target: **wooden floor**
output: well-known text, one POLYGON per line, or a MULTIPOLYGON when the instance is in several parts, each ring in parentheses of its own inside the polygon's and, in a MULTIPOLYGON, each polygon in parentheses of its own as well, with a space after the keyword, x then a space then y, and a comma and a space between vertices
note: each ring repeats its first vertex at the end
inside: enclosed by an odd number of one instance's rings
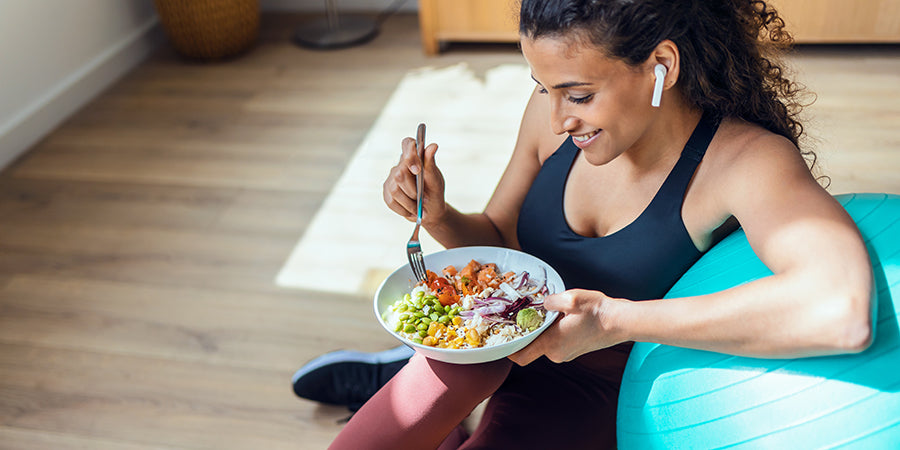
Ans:
MULTIPOLYGON (((253 51, 226 63, 200 64, 183 61, 165 47, 69 120, 0 174, 0 449, 231 449, 324 448, 339 430, 346 411, 296 399, 290 389, 290 376, 302 363, 323 352, 341 348, 380 350, 394 344, 371 317, 370 299, 281 289, 274 285, 274 277, 404 73, 426 65, 441 67, 465 61, 478 72, 502 63, 523 62, 515 46, 454 46, 437 58, 422 56, 415 16, 394 16, 385 23, 380 37, 365 46, 338 51, 310 51, 291 45, 288 38, 300 16, 265 16, 261 41, 253 51)), ((848 48, 803 49, 796 59, 832 92, 820 92, 819 128, 827 137, 824 148, 858 145, 856 157, 827 149, 823 158, 838 170, 833 186, 848 190, 873 190, 900 193, 900 117, 896 89, 900 64, 900 51, 896 47, 848 48)))

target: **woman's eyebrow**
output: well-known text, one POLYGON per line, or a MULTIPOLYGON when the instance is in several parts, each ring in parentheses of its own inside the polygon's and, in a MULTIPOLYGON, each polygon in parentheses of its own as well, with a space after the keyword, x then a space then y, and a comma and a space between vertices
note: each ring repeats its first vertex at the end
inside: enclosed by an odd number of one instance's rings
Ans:
MULTIPOLYGON (((564 89, 573 87, 586 86, 592 84, 587 82, 581 82, 571 81, 562 83, 552 86, 553 89, 564 89)), ((542 86, 544 85, 538 81, 532 74, 531 78, 538 84, 542 86)))

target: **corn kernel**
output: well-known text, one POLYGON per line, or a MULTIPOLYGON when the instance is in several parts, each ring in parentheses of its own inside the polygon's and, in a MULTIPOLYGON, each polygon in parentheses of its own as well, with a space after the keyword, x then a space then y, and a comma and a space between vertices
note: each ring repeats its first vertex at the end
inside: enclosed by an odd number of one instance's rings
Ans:
POLYGON ((465 336, 466 340, 471 346, 475 347, 479 346, 481 342, 481 338, 475 329, 467 329, 465 336))

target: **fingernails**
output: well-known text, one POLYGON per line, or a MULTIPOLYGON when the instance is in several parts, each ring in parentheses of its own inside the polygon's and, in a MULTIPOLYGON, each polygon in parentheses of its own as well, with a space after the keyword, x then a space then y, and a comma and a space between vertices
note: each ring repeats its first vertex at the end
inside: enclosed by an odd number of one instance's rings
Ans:
POLYGON ((417 165, 413 164, 414 165, 410 165, 409 168, 410 172, 414 174, 418 174, 419 172, 419 168, 417 165))

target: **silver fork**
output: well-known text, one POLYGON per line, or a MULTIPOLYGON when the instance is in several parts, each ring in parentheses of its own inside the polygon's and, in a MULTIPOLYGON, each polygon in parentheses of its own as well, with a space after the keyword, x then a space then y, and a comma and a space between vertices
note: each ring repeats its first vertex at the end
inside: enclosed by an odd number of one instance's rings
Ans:
POLYGON ((412 235, 407 244, 407 255, 410 265, 417 280, 421 282, 427 281, 427 275, 421 246, 418 238, 418 234, 421 224, 423 209, 423 191, 424 175, 422 172, 424 168, 425 124, 418 124, 416 142, 416 149, 420 164, 419 172, 416 177, 417 215, 416 224, 412 235))

